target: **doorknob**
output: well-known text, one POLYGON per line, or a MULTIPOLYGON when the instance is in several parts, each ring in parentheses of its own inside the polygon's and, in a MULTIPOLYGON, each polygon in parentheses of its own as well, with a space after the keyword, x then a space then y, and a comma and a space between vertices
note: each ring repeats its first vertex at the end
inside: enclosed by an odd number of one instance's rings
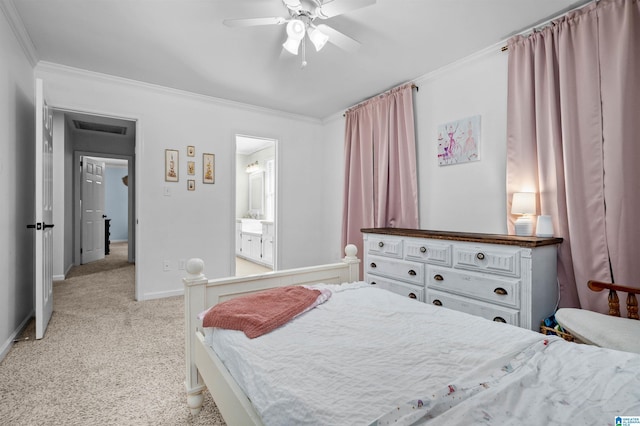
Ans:
POLYGON ((48 228, 52 228, 56 225, 52 224, 47 224, 43 222, 41 223, 39 222, 35 224, 29 224, 25 226, 28 228, 33 228, 37 230, 40 230, 48 228))
POLYGON ((104 215, 103 213, 102 218, 107 218, 107 215, 104 215))

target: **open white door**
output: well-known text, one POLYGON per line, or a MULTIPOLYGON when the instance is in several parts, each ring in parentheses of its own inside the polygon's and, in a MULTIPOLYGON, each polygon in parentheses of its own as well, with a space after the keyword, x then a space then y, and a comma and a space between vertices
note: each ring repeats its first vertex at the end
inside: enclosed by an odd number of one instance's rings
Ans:
POLYGON ((42 79, 36 79, 36 105, 35 170, 35 224, 28 226, 35 229, 35 269, 36 339, 43 338, 53 310, 53 226, 52 222, 53 216, 52 206, 53 190, 53 147, 52 128, 53 124, 52 117, 44 97, 44 85, 42 79))
POLYGON ((105 258, 105 220, 104 207, 105 203, 104 176, 105 162, 91 157, 82 157, 82 183, 81 188, 82 236, 81 263, 84 264, 105 258))

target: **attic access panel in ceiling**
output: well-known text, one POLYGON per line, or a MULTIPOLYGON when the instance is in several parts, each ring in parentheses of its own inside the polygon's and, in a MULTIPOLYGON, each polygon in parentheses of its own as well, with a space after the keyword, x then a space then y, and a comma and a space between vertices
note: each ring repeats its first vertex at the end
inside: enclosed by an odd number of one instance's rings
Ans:
POLYGON ((126 135, 127 131, 127 127, 91 122, 83 121, 74 119, 73 122, 76 129, 83 130, 99 132, 122 135, 126 135))

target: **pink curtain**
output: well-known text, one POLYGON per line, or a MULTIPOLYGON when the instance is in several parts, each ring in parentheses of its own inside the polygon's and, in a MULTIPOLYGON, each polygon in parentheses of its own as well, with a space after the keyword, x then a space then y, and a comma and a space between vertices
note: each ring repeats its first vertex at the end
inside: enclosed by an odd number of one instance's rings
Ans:
POLYGON ((345 182, 343 211, 342 244, 356 244, 359 254, 363 253, 361 228, 379 227, 418 228, 418 198, 412 84, 406 84, 369 100, 346 112, 345 141, 345 182))
MULTIPOLYGON (((640 177, 638 137, 640 117, 638 73, 640 46, 638 2, 631 0, 603 0, 570 13, 529 37, 516 36, 509 41, 509 64, 507 162, 507 202, 509 211, 513 192, 533 190, 538 193, 540 214, 552 215, 556 235, 565 238, 559 249, 558 275, 561 291, 560 307, 581 306, 586 309, 607 312, 606 294, 589 291, 585 283, 590 279, 628 283, 640 276, 640 262, 632 262, 639 250, 630 239, 640 234, 640 226, 630 216, 639 204, 629 194, 639 194, 640 177)), ((510 216, 509 228, 512 232, 514 218, 510 216)))

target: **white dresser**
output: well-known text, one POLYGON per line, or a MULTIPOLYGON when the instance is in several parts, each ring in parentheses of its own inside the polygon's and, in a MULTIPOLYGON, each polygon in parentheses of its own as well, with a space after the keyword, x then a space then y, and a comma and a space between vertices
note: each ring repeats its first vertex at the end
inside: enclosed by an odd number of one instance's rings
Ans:
POLYGON ((557 245, 562 242, 562 238, 517 237, 517 236, 403 229, 397 228, 371 228, 362 230, 364 241, 364 278, 366 282, 418 300, 530 329, 539 330, 540 322, 553 313, 558 299, 557 268, 557 245))

